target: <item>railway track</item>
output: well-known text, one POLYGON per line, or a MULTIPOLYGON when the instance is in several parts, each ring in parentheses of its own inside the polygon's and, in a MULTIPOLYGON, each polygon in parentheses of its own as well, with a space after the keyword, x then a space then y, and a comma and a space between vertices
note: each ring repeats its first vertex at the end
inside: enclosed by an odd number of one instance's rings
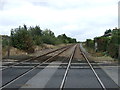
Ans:
MULTIPOLYGON (((12 75, 16 74, 17 71, 16 69, 17 68, 21 70, 25 70, 25 72, 21 74, 17 77, 9 81, 10 82, 6 81, 7 82, 2 84, 4 85, 1 87, 1 89, 8 88, 8 89, 9 90, 9 88, 15 88, 21 90, 27 88, 41 88, 39 89, 48 88, 56 88, 62 90, 73 88, 74 89, 83 89, 83 90, 88 88, 92 89, 103 90, 118 90, 118 85, 113 82, 105 72, 94 62, 94 64, 93 65, 93 61, 89 61, 84 52, 82 49, 81 45, 77 44, 76 45, 66 48, 63 49, 57 52, 55 52, 49 56, 48 54, 47 57, 43 58, 40 57, 42 61, 38 65, 39 60, 31 60, 25 63, 20 64, 13 66, 13 70, 10 71, 6 69, 6 73, 3 74, 7 74, 8 72, 8 71, 13 73, 12 74, 12 75), (15 72, 12 72, 12 71, 16 70, 15 72), (27 63, 29 64, 28 66, 27 67, 27 63), (30 65, 29 62, 30 63, 32 64, 30 65), (51 56, 53 57, 50 57, 51 56)), ((40 58, 35 58, 38 59, 40 58)), ((4 78, 6 78, 5 76, 4 78)), ((5 80, 3 81, 5 82, 5 80)), ((4 70, 3 71, 4 73, 4 70)))
POLYGON ((29 73, 39 67, 43 65, 44 65, 44 63, 46 67, 48 64, 45 64, 47 62, 56 57, 62 53, 64 52, 72 46, 68 46, 66 47, 65 47, 55 50, 51 52, 49 52, 41 56, 39 56, 33 59, 33 58, 28 60, 17 63, 13 65, 9 66, 6 68, 2 70, 4 74, 5 70, 6 72, 10 71, 9 72, 13 71, 17 68, 21 68, 19 67, 24 68, 26 68, 26 70, 21 73, 20 73, 15 77, 10 80, 4 81, 3 79, 3 83, 0 89, 2 89, 9 85, 18 79, 29 73), (35 59, 36 60, 39 61, 37 63, 33 63, 35 59), (29 62, 32 61, 32 63, 28 63, 28 65, 25 63, 28 62, 29 62), (47 57, 46 58, 47 55, 51 55, 47 57), (27 65, 29 67, 26 67, 27 65))
MULTIPOLYGON (((63 48, 59 48, 55 50, 51 51, 39 56, 31 58, 26 60, 20 61, 10 64, 3 65, 1 69, 0 70, 4 70, 8 68, 11 68, 13 66, 18 65, 22 63, 29 62, 34 60, 45 56, 60 50, 66 48, 66 47, 61 47, 63 48)), ((67 46, 68 47, 71 47, 69 46, 71 45, 67 46)))
MULTIPOLYGON (((86 86, 86 88, 91 88, 95 89, 95 88, 99 90, 118 90, 119 88, 119 86, 113 82, 115 81, 109 79, 111 78, 109 78, 108 82, 109 81, 111 81, 106 83, 110 83, 108 84, 106 84, 105 79, 104 81, 102 75, 101 76, 97 70, 98 69, 100 69, 101 70, 101 74, 103 72, 102 71, 99 66, 98 66, 96 62, 95 66, 94 68, 94 64, 93 66, 90 60, 89 62, 89 60, 79 46, 77 45, 75 49, 72 54, 68 64, 67 65, 66 72, 65 70, 64 76, 62 80, 62 82, 60 86, 60 90, 63 90, 67 88, 72 88, 77 89, 75 88, 80 88, 84 90, 86 86), (79 80, 83 80, 79 75, 77 79, 76 78, 77 75, 74 73, 80 73, 81 70, 81 74, 83 70, 85 70, 86 69, 90 71, 88 72, 84 75, 90 74, 91 72, 91 74, 94 78, 94 83, 96 83, 92 85, 94 86, 89 85, 90 83, 87 84, 87 82, 90 82, 90 81, 87 80, 82 82, 82 81, 79 80), (81 64, 80 66, 80 64, 76 64, 75 62, 77 62, 78 63, 79 61, 77 60, 75 61, 74 58, 75 60, 74 56, 75 57, 76 48, 80 50, 82 57, 83 55, 84 60, 80 61, 81 62, 81 64), (110 84, 111 82, 114 83, 114 85, 110 86, 108 86, 112 84, 110 84), (79 68, 74 68, 73 69, 73 65, 74 67, 79 66, 79 68), (80 68, 81 66, 83 67, 87 67, 87 68, 80 68), (73 70, 77 69, 76 72, 73 70), (83 62, 84 63, 83 66, 82 64, 83 62), (97 84, 96 85, 96 86, 93 85, 97 84), (97 68, 95 67, 97 66, 97 68), (75 76, 72 76, 73 75, 75 76), (81 84, 83 85, 80 85, 81 84)), ((91 83, 92 83, 92 79, 91 79, 91 83)), ((81 76, 83 77, 82 74, 81 76)))

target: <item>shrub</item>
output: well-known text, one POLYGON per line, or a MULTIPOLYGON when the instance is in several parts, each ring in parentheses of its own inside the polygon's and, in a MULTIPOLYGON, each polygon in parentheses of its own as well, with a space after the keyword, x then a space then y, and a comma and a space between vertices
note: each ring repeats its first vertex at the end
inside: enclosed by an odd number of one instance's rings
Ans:
POLYGON ((110 41, 110 38, 108 37, 97 37, 96 39, 95 37, 95 42, 97 42, 97 45, 98 51, 103 51, 104 53, 107 49, 108 45, 110 41))
POLYGON ((94 48, 94 41, 90 39, 87 39, 86 42, 86 46, 92 48, 94 48))
POLYGON ((33 53, 34 51, 33 45, 33 41, 30 35, 25 26, 24 27, 20 27, 13 30, 12 28, 11 32, 11 36, 12 46, 15 46, 13 47, 17 48, 21 50, 24 50, 29 53, 33 53))

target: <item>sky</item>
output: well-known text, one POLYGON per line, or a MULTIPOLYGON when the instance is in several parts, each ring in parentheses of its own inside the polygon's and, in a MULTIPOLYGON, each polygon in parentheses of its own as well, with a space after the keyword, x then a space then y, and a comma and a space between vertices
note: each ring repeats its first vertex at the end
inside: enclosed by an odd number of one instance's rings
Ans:
POLYGON ((87 39, 93 39, 94 37, 103 35, 106 29, 113 29, 116 27, 118 27, 118 1, 120 0, 0 0, 0 35, 10 35, 10 32, 12 28, 16 28, 25 24, 29 27, 30 26, 34 26, 39 25, 42 30, 44 30, 47 28, 51 30, 55 33, 56 36, 64 33, 68 36, 72 37, 77 39, 77 41, 84 41, 87 39))

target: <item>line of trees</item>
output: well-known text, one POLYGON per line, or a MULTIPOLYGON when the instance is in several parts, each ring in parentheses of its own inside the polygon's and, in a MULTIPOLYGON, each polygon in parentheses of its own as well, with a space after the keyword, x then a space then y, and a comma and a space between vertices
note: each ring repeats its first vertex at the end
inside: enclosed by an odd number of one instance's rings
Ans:
POLYGON ((100 37, 95 37, 94 40, 88 39, 86 41, 86 45, 87 47, 95 49, 95 50, 99 52, 99 51, 103 52, 107 55, 109 55, 114 58, 118 58, 120 51, 119 52, 120 40, 120 29, 114 28, 116 29, 111 30, 111 29, 105 31, 104 35, 100 37), (96 42, 97 46, 97 48, 95 45, 96 42), (95 48, 96 48, 98 49, 96 50, 95 48))
MULTIPOLYGON (((49 29, 41 30, 42 29, 38 26, 32 27, 30 25, 29 29, 26 25, 21 26, 23 27, 20 26, 17 28, 11 30, 11 34, 10 39, 11 43, 10 41, 10 45, 21 50, 24 50, 29 53, 33 53, 34 51, 34 47, 35 45, 50 44, 54 45, 59 44, 65 43, 66 44, 71 43, 75 43, 77 42, 76 39, 69 37, 64 34, 60 35, 56 37, 53 32, 49 29)), ((4 39, 3 41, 4 45, 6 42, 4 39)))

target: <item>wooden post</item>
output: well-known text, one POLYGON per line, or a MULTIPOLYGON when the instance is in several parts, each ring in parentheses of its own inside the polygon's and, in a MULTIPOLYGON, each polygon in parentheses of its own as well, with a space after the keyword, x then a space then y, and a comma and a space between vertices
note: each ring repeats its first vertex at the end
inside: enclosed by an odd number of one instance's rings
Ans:
POLYGON ((118 57, 119 63, 120 61, 120 44, 119 46, 118 57))
POLYGON ((7 55, 9 59, 10 53, 10 39, 8 39, 8 51, 7 55))

